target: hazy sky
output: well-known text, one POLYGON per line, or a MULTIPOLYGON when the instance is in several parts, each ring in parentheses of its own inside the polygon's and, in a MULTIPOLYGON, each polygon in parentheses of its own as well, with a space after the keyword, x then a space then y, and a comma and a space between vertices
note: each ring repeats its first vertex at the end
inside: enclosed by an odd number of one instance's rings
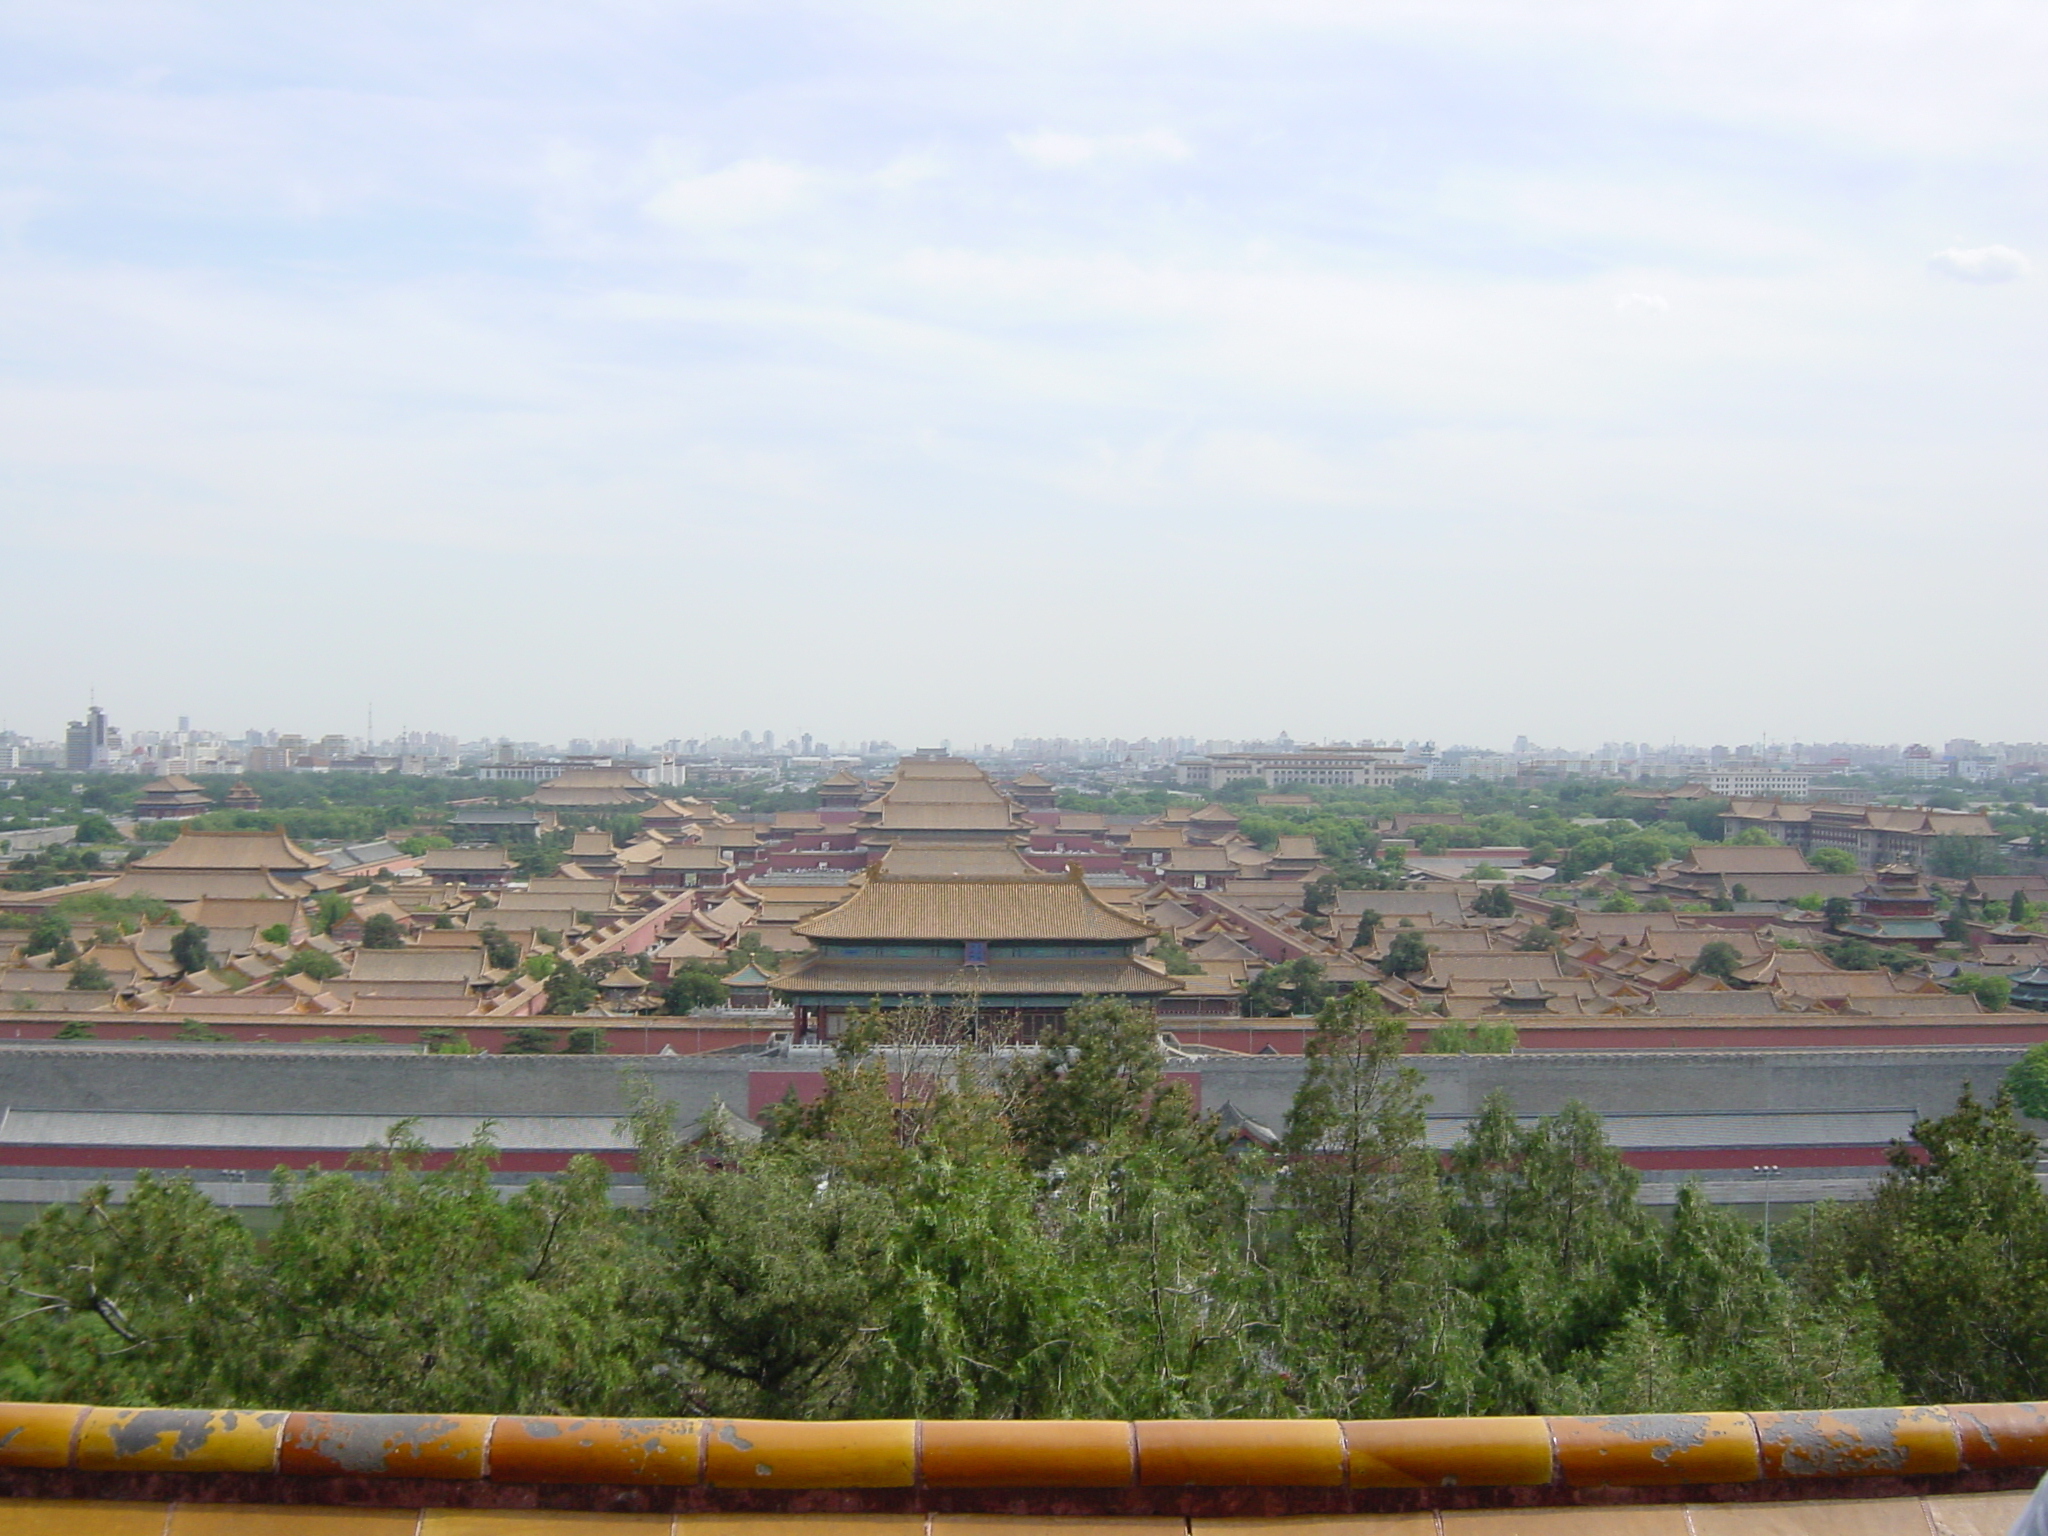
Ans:
POLYGON ((774 731, 960 742, 1020 734, 1430 736, 1445 741, 2048 738, 2040 681, 2048 293, 2048 7, 2015 3, 1258 0, 734 3, 0 2, 0 614, 0 724, 49 735, 96 690, 118 722, 349 731, 361 722, 538 738, 774 731))

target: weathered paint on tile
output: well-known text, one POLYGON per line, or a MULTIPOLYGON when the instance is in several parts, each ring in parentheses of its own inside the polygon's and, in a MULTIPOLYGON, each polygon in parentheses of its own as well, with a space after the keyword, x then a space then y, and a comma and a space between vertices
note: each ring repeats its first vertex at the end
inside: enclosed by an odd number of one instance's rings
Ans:
POLYGON ((1554 1459, 1549 1423, 1541 1417, 1502 1417, 1486 1419, 1412 1419, 1344 1422, 1343 1429, 1349 1452, 1349 1481, 1354 1488, 1543 1485, 1554 1479, 1554 1459))
POLYGON ((703 1424, 707 1438, 706 1479, 712 1486, 779 1488, 909 1487, 915 1482, 915 1420, 893 1420, 813 1422, 710 1419, 703 1424))
MULTIPOLYGON (((608 1514, 578 1511, 428 1509, 419 1523, 419 1536, 671 1536, 675 1517, 664 1514, 608 1514)), ((276 1536, 296 1536, 290 1531, 279 1531, 276 1536)))
POLYGON ((1958 1471, 1960 1456, 1957 1430, 1944 1409, 1937 1408, 1897 1408, 1756 1413, 1755 1419, 1765 1477, 1940 1474, 1958 1471))
POLYGON ((1521 1510, 1477 1511, 1444 1511, 1441 1516, 1443 1536, 1689 1536, 1685 1509, 1680 1504, 1615 1508, 1549 1507, 1521 1510))
POLYGON ((287 1415, 280 1412, 97 1408, 88 1413, 79 1433, 75 1466, 87 1471, 159 1471, 268 1473, 276 1469, 279 1435, 287 1415))
POLYGON ((291 1475, 349 1475, 475 1479, 486 1475, 486 1446, 493 1420, 487 1415, 293 1413, 285 1428, 278 1470, 291 1475))
POLYGON ((0 1404, 0 1466, 50 1468, 61 1468, 70 1465, 73 1437, 83 1416, 89 1411, 85 1406, 68 1404, 0 1404))
POLYGON ((1240 1421, 1140 1421, 1136 1423, 1140 1485, 1147 1486, 1335 1486, 1344 1483, 1343 1441, 1336 1420, 1244 1420, 1240 1421))
POLYGON ((1634 1486, 1757 1481, 1762 1475, 1755 1432, 1748 1415, 1733 1413, 1628 1415, 1592 1418, 1553 1418, 1549 1422, 1561 1476, 1573 1486, 1634 1486))
POLYGON ((1042 1517, 999 1515, 934 1515, 931 1524, 931 1536, 1185 1536, 1186 1520, 1176 1517, 1042 1517))
POLYGON ((1122 1421, 925 1421, 921 1428, 920 1473, 927 1486, 949 1488, 1130 1486, 1136 1477, 1131 1425, 1122 1421))
POLYGON ((1719 1505, 1693 1505, 1690 1509, 1695 1536, 1928 1536, 1929 1524, 1919 1498, 1902 1497, 1888 1499, 1773 1502, 1719 1505))
POLYGON ((1958 1429, 1963 1467, 1970 1470, 2048 1465, 2048 1404, 2036 1403, 1950 1405, 1947 1411, 1958 1429))
POLYGON ((500 1415, 490 1439, 489 1462, 492 1481, 690 1485, 700 1481, 702 1444, 696 1419, 599 1419, 500 1415))
MULTIPOLYGON (((191 1503, 174 1504, 167 1536, 414 1536, 420 1518, 418 1509, 360 1509, 323 1506, 191 1503)), ((0 1519, 0 1532, 6 1529, 4 1519, 0 1519)))
POLYGON ((0 1501, 0 1529, 7 1536, 164 1536, 168 1507, 162 1503, 19 1499, 0 1501))
POLYGON ((1923 1499, 1933 1536, 2007 1536, 2031 1496, 2025 1493, 1994 1493, 1970 1495, 1934 1495, 1923 1499))

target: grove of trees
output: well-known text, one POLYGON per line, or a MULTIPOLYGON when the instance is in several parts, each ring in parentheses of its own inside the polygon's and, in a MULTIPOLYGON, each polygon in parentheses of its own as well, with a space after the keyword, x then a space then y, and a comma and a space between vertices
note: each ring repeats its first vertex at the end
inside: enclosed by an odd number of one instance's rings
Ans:
POLYGON ((641 1415, 1073 1417, 1515 1414, 1995 1400, 2048 1396, 2048 1205, 2031 1173, 2035 1146, 2002 1097, 1918 1125, 1874 1201, 1781 1221, 1769 1252, 1752 1224, 1687 1190, 1667 1219, 1638 1205, 1635 1177, 1584 1107, 1530 1120, 1493 1098, 1453 1149, 1429 1146, 1420 1075, 1400 1054, 1405 1030, 1357 992, 1322 1005, 1301 1086, 1277 1145, 1228 1136, 1161 1073, 1151 1017, 1119 1003, 1087 1003, 1029 1052, 878 1053, 869 1028, 830 1070, 822 1098, 775 1110, 765 1138, 743 1140, 723 1114, 687 1144, 651 1097, 633 1115, 645 1205, 616 1206, 595 1160, 501 1198, 486 1139, 437 1169, 402 1127, 355 1172, 280 1174, 263 1236, 177 1178, 146 1177, 122 1204, 101 1191, 38 1216, 7 1253, 0 1387, 18 1397, 139 1404, 641 1415))

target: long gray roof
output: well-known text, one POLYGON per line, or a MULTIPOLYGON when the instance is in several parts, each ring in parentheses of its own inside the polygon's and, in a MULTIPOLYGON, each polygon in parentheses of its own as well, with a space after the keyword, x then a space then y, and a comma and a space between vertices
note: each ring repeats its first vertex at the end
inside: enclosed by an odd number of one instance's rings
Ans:
MULTIPOLYGON (((0 1108, 0 1162, 8 1147, 55 1146, 242 1148, 353 1150, 383 1141, 390 1129, 407 1117, 391 1114, 341 1113, 295 1114, 173 1111, 36 1110, 0 1108)), ((619 1151, 633 1148, 618 1115, 430 1115, 413 1118, 410 1129, 430 1147, 445 1150, 463 1146, 487 1125, 502 1150, 619 1151)))

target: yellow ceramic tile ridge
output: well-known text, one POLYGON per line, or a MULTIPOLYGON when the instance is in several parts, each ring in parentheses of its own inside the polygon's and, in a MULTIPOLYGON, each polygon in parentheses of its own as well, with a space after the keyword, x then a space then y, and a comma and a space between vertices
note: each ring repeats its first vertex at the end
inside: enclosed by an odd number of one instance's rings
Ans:
MULTIPOLYGON (((1005 1421, 583 1420, 592 1435, 629 1440, 660 1425, 674 1443, 687 1425, 696 1442, 658 1482, 690 1467, 699 1487, 864 1488, 1173 1486, 1491 1487, 1540 1484, 1637 1487, 2013 1470, 2048 1465, 2048 1402, 2017 1403, 1712 1413, 1370 1420, 1015 1420, 1022 1444, 1006 1445, 990 1434, 1005 1421)), ((277 1471, 284 1475, 421 1476, 412 1459, 383 1455, 329 1470, 319 1447, 294 1442, 294 1423, 376 1439, 379 1453, 415 1426, 434 1428, 435 1454, 475 1467, 423 1475, 545 1482, 548 1461, 529 1452, 520 1426, 542 1423, 514 1415, 317 1415, 247 1410, 174 1410, 0 1402, 0 1469, 277 1471), (124 1425, 149 1430, 149 1445, 123 1446, 110 1433, 124 1425)), ((593 1448, 585 1481, 619 1479, 593 1448)), ((574 1471, 580 1451, 552 1463, 574 1471)))

